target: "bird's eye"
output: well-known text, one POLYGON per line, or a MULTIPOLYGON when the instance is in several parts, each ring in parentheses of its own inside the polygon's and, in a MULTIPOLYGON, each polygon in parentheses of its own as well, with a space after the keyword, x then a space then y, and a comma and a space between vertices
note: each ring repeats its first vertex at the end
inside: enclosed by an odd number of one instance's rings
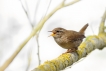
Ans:
POLYGON ((61 31, 57 31, 55 32, 59 32, 61 31))

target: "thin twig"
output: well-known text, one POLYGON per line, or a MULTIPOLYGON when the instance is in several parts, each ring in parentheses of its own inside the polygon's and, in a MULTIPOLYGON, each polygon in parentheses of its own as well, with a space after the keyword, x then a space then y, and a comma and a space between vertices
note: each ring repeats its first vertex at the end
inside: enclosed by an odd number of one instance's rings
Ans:
POLYGON ((37 0, 37 1, 36 5, 37 3, 34 13, 33 24, 37 23, 36 22, 36 14, 39 6, 40 0, 37 0))
MULTIPOLYGON (((36 38, 38 49, 38 54, 37 52, 38 58, 39 66, 41 63, 40 56, 40 52, 39 47, 40 49, 39 42, 39 35, 42 28, 41 28, 38 33, 37 32, 36 38)), ((50 0, 49 4, 45 13, 44 16, 42 16, 41 20, 43 20, 43 19, 46 15, 50 6, 51 2, 51 0, 50 0)))
POLYGON ((69 6, 81 0, 75 0, 72 2, 70 2, 66 4, 64 4, 65 8, 67 6, 69 6))
POLYGON ((40 51, 39 40, 39 34, 37 34, 36 37, 37 44, 38 50, 37 49, 38 53, 37 51, 38 60, 39 64, 38 62, 39 66, 41 63, 40 55, 40 51))
POLYGON ((32 28, 34 27, 33 24, 30 19, 29 12, 29 11, 26 0, 25 0, 26 8, 27 8, 26 10, 21 0, 20 1, 21 5, 28 19, 29 23, 30 23, 32 28))
POLYGON ((26 67, 26 71, 30 70, 29 69, 32 58, 31 59, 32 49, 30 49, 28 55, 28 66, 26 67))
POLYGON ((89 24, 90 27, 93 34, 94 35, 95 35, 94 32, 93 27, 89 24))
MULTIPOLYGON (((33 24, 30 19, 28 6, 27 1, 25 0, 25 2, 26 10, 22 2, 22 0, 20 0, 21 5, 24 11, 29 22, 33 30, 34 27, 33 24)), ((28 66, 26 67, 26 71, 28 71, 28 70, 30 66, 31 58, 31 52, 32 54, 31 50, 32 52, 31 48, 29 53, 28 57, 29 55, 28 60, 28 66)))

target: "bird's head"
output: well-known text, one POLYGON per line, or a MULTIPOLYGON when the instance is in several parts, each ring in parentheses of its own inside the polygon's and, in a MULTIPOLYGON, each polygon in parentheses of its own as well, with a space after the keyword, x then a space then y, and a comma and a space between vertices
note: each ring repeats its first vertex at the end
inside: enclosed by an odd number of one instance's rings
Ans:
POLYGON ((56 28, 51 31, 48 31, 53 33, 49 36, 53 36, 55 38, 60 38, 65 34, 66 30, 62 28, 56 28))

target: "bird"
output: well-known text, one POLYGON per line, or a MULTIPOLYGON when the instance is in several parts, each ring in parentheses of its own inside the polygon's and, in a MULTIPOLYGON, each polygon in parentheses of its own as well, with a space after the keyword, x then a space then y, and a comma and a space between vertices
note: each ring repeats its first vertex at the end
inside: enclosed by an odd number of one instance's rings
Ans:
POLYGON ((53 33, 49 36, 52 36, 57 44, 61 47, 65 49, 66 49, 68 50, 64 53, 68 53, 77 52, 75 51, 79 48, 78 47, 82 42, 85 37, 85 35, 84 35, 86 28, 87 30, 88 24, 88 23, 84 25, 80 30, 81 31, 76 32, 78 31, 71 30, 67 30, 63 28, 59 27, 55 28, 51 31, 48 31, 53 33))

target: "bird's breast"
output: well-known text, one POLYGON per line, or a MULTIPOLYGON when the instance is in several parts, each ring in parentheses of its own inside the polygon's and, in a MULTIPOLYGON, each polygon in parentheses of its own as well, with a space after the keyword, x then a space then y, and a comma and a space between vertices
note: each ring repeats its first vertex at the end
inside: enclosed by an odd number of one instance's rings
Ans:
POLYGON ((69 49, 76 47, 77 48, 81 44, 82 40, 74 41, 74 42, 67 42, 67 40, 66 39, 63 40, 63 39, 59 39, 59 38, 55 39, 56 43, 63 48, 62 48, 69 49), (66 41, 65 40, 66 40, 66 41))

